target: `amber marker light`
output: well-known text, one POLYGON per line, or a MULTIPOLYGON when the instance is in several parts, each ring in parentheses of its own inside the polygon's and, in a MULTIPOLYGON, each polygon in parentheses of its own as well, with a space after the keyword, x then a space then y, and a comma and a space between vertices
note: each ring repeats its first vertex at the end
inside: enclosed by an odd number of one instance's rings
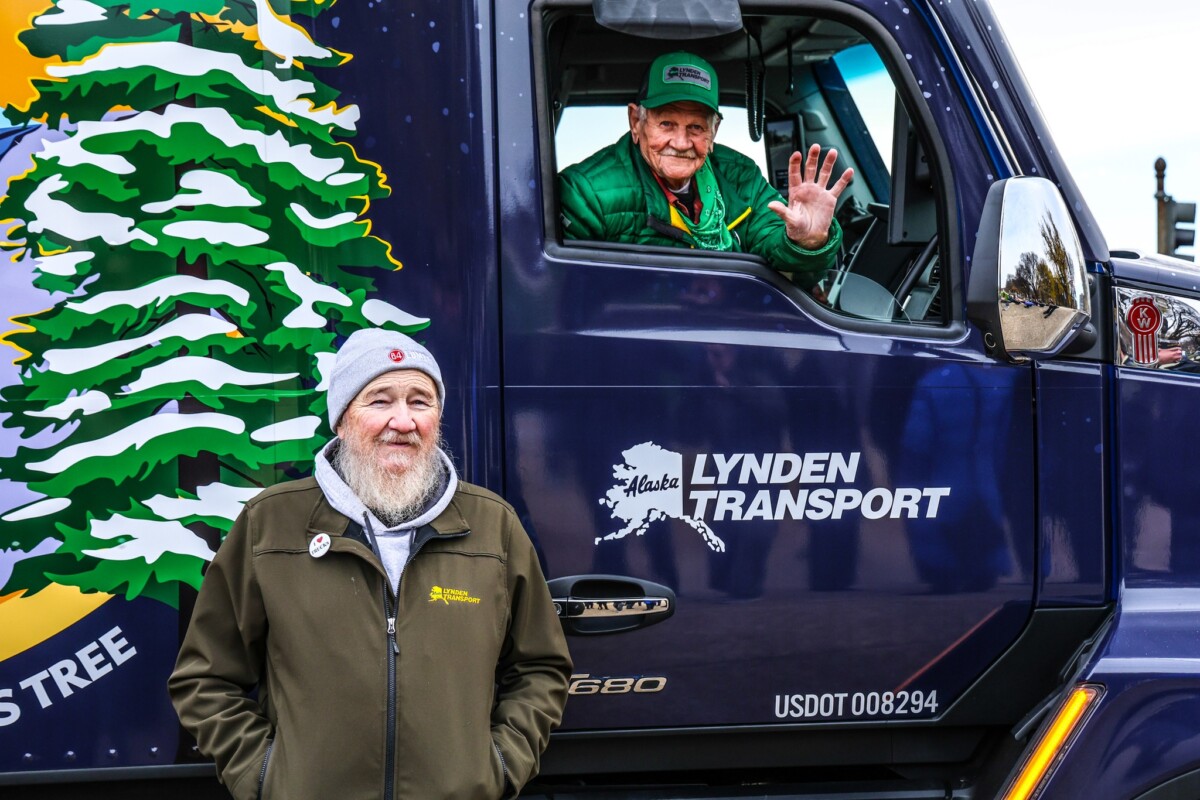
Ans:
POLYGON ((1073 690, 1059 707, 1052 721, 1044 728, 1031 752, 1003 795, 1003 800, 1031 800, 1037 797, 1080 728, 1088 713, 1102 694, 1102 687, 1095 685, 1081 685, 1073 690))

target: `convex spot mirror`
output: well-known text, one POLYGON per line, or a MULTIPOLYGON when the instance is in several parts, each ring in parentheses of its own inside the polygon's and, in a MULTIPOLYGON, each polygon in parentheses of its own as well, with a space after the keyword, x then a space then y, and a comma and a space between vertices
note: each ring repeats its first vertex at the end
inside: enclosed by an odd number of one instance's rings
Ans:
POLYGON ((1091 318, 1090 298, 1081 242, 1063 198, 1055 185, 1042 177, 1015 177, 997 182, 989 189, 972 260, 968 289, 968 317, 982 330, 988 353, 1016 360, 1049 358, 1061 351, 1091 318))

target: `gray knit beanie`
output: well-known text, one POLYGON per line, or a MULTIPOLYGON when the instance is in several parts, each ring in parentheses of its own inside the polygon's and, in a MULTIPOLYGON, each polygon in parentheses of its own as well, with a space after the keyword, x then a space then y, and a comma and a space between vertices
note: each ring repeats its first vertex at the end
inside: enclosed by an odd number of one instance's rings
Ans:
POLYGON ((349 336, 338 351, 329 379, 327 393, 328 414, 331 427, 336 428, 347 406, 367 384, 382 374, 395 370, 412 369, 422 371, 433 380, 437 388, 439 404, 444 406, 445 390, 439 366, 430 352, 407 335, 378 328, 358 330, 349 336))

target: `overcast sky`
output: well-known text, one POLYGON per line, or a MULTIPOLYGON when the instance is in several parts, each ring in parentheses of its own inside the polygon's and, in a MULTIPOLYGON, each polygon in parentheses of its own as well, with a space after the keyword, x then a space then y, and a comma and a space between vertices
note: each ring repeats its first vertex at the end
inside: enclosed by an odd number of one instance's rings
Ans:
POLYGON ((1200 4, 1192 0, 1143 0, 1137 4, 1114 0, 991 0, 992 6, 1034 92, 1055 139, 1112 248, 1133 247, 1152 252, 1157 249, 1154 162, 1161 155, 1167 162, 1166 191, 1180 201, 1200 202, 1200 4))

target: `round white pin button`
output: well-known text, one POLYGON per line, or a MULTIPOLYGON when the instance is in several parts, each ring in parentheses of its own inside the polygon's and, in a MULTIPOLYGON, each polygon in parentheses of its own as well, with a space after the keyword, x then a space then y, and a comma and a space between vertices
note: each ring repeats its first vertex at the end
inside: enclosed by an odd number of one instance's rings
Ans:
POLYGON ((325 555, 329 551, 331 544, 331 538, 328 534, 322 533, 318 533, 310 542, 309 551, 311 556, 315 558, 319 558, 325 555))

